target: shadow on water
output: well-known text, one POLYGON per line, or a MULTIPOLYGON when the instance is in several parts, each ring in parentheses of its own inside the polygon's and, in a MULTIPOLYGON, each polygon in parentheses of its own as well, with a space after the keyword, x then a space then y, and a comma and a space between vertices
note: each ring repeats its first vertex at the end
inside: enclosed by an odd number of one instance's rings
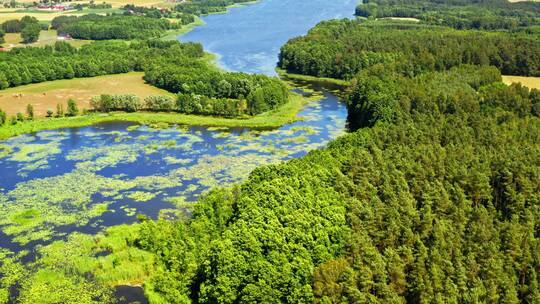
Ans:
POLYGON ((142 287, 138 286, 121 285, 115 287, 114 295, 118 300, 117 304, 147 304, 149 303, 144 294, 144 291, 142 287))

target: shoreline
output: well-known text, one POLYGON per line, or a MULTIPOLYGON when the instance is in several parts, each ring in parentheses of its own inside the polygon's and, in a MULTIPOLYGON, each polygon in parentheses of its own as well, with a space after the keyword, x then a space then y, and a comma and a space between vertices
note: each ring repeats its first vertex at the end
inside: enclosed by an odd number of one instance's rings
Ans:
POLYGON ((264 129, 273 129, 302 119, 296 115, 307 103, 319 100, 323 97, 318 94, 310 97, 305 97, 299 94, 291 93, 289 102, 272 111, 266 112, 253 117, 244 119, 182 114, 173 112, 169 113, 142 112, 128 113, 123 112, 105 113, 99 113, 72 117, 54 118, 42 118, 13 125, 6 124, 0 128, 0 140, 5 140, 9 138, 25 134, 35 133, 39 131, 85 127, 108 122, 131 122, 143 125, 154 124, 159 124, 193 126, 239 128, 264 129))

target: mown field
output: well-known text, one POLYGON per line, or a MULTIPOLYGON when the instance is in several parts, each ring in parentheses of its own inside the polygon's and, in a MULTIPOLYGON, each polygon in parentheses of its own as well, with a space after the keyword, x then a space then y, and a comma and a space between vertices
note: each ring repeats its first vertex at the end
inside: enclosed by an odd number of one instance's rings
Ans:
MULTIPOLYGON (((29 44, 23 44, 21 38, 20 33, 6 33, 5 38, 5 42, 3 45, 5 48, 10 49, 15 47, 19 47, 32 46, 32 47, 39 46, 52 45, 58 41, 58 36, 56 30, 48 30, 46 31, 41 31, 39 39, 37 42, 29 44)), ((88 40, 83 40, 74 39, 65 41, 76 47, 79 47, 83 45, 92 42, 88 40)))
POLYGON ((24 113, 28 103, 33 105, 37 116, 45 116, 47 109, 51 109, 55 110, 58 103, 65 103, 70 98, 75 99, 81 109, 89 108, 90 99, 94 96, 102 94, 123 94, 132 93, 142 98, 152 95, 171 95, 171 93, 146 84, 142 78, 144 73, 135 72, 131 73, 65 80, 60 80, 16 87, 0 91, 0 107, 10 115, 14 115, 18 112, 24 113))
POLYGON ((531 77, 511 76, 503 76, 503 81, 505 84, 520 83, 525 86, 531 88, 540 89, 540 77, 531 77))

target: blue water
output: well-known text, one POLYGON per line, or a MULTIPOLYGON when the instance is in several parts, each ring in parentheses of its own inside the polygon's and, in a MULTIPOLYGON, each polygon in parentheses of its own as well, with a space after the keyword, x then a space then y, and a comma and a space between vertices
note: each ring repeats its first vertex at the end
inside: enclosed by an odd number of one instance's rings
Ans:
POLYGON ((294 37, 306 34, 308 30, 321 21, 331 19, 352 18, 359 0, 261 0, 260 2, 241 7, 231 8, 227 14, 217 14, 203 17, 206 25, 197 27, 192 31, 180 37, 179 41, 201 42, 207 51, 218 54, 220 66, 227 70, 274 75, 280 47, 290 39, 294 37))

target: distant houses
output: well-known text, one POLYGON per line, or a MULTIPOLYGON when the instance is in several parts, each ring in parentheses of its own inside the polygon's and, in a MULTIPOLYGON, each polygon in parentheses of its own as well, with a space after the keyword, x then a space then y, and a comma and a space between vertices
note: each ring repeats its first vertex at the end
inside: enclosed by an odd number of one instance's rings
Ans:
POLYGON ((73 10, 73 8, 71 5, 55 4, 39 4, 37 7, 38 10, 54 11, 58 11, 60 12, 68 10, 73 10))

